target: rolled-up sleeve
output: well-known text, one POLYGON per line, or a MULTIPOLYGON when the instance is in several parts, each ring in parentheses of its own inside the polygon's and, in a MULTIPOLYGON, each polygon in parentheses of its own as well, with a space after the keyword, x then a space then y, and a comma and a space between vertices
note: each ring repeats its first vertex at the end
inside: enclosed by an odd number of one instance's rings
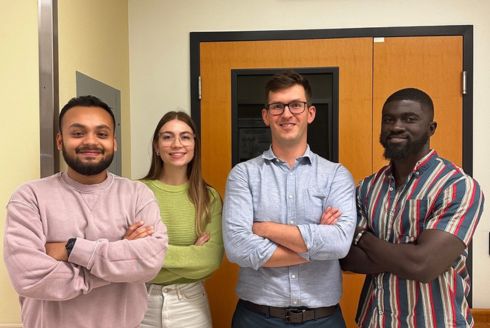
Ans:
POLYGON ((276 244, 267 239, 258 236, 252 233, 252 228, 254 217, 253 196, 249 186, 250 175, 245 164, 239 164, 232 169, 228 177, 223 208, 223 237, 226 254, 229 260, 237 264, 242 267, 249 267, 257 270, 267 262, 277 248, 276 244))
POLYGON ((345 167, 338 165, 332 175, 331 182, 326 188, 325 192, 327 196, 325 206, 330 206, 338 209, 343 213, 334 225, 312 224, 300 224, 298 226, 308 250, 304 257, 313 260, 332 260, 342 258, 346 256, 350 248, 356 225, 356 216, 355 187, 352 176, 345 167))

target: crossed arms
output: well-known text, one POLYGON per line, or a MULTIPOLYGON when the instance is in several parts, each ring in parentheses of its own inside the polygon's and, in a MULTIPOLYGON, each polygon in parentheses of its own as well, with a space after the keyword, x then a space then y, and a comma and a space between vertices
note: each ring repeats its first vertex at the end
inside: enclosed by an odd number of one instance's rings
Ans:
MULTIPOLYGON (((95 288, 118 282, 141 282, 148 281, 156 275, 162 266, 164 256, 167 246, 167 238, 164 225, 160 221, 159 209, 149 190, 147 196, 148 201, 142 205, 137 214, 146 226, 151 226, 153 230, 153 235, 133 240, 129 238, 113 241, 105 239, 91 240, 78 237, 71 254, 67 262, 64 247, 65 242, 60 241, 58 245, 47 243, 45 232, 47 228, 46 223, 41 219, 39 211, 28 192, 24 189, 25 197, 12 200, 8 206, 7 222, 5 236, 4 258, 14 287, 19 295, 34 298, 46 300, 65 300, 74 298, 82 294, 86 294, 95 288), (59 254, 64 260, 57 260, 55 253, 59 254)), ((125 237, 133 237, 142 236, 142 230, 130 232, 125 237)))
POLYGON ((336 260, 345 256, 348 252, 354 231, 356 222, 354 187, 350 173, 344 167, 339 167, 333 175, 329 190, 324 191, 328 196, 328 201, 332 209, 324 211, 322 218, 314 218, 317 223, 302 223, 295 225, 272 222, 275 218, 271 217, 264 222, 254 222, 255 213, 253 197, 259 196, 250 187, 247 168, 239 164, 233 169, 228 178, 223 211, 223 237, 228 258, 242 267, 249 267, 257 270, 262 267, 279 267, 306 263, 313 260, 336 260), (339 208, 341 212, 336 213, 333 209, 339 208))
POLYGON ((366 230, 357 244, 352 246, 347 257, 341 260, 341 265, 344 270, 360 273, 371 274, 386 272, 395 274, 401 278, 427 283, 435 279, 449 268, 465 250, 473 234, 482 212, 484 199, 479 187, 471 178, 461 178, 445 189, 435 201, 432 211, 424 221, 425 228, 412 243, 391 243, 377 237, 368 226, 369 219, 359 196, 361 185, 358 189, 358 207, 359 223, 357 233, 362 230, 366 230))
MULTIPOLYGON (((267 262, 262 266, 267 267, 280 267, 301 264, 310 262, 299 254, 308 252, 308 250, 300 231, 296 225, 292 225, 277 223, 269 221, 264 222, 257 222, 253 223, 252 230, 255 235, 265 238, 277 244, 277 248, 267 262)), ((335 224, 342 213, 338 209, 327 207, 323 213, 319 221, 319 224, 328 225, 335 224)))
POLYGON ((373 274, 385 272, 389 272, 395 274, 401 278, 406 279, 414 280, 426 283, 431 281, 448 269, 451 265, 463 252, 466 247, 462 241, 453 235, 444 231, 432 229, 423 231, 415 243, 405 244, 396 244, 388 242, 378 238, 370 232, 365 232, 357 246, 353 245, 346 258, 342 259, 340 263, 344 270, 360 273, 373 274))

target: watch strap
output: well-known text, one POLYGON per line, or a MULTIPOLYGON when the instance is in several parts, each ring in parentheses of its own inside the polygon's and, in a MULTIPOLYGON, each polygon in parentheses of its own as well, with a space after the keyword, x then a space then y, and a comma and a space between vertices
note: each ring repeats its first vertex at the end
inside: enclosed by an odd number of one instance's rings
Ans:
POLYGON ((69 257, 74 246, 76 241, 76 238, 69 238, 65 245, 65 248, 67 252, 68 257, 69 257))

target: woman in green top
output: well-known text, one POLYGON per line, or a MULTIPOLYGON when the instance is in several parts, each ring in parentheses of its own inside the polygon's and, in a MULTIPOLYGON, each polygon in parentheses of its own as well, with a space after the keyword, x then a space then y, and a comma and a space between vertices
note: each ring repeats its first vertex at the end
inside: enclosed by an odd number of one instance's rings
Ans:
POLYGON ((206 293, 202 281, 213 273, 220 265, 223 255, 223 245, 221 233, 221 201, 219 193, 204 182, 201 171, 201 155, 200 142, 194 123, 187 113, 173 111, 164 115, 158 124, 153 135, 151 167, 143 182, 153 191, 160 207, 162 220, 168 228, 169 245, 162 269, 148 287, 148 310, 140 327, 212 327, 211 317, 206 293))

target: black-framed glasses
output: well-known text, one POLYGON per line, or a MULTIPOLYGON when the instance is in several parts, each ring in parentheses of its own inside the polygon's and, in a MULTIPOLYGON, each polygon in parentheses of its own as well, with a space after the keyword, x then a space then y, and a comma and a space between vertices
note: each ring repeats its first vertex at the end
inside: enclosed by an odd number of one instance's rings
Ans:
POLYGON ((291 102, 286 104, 277 102, 278 103, 271 103, 266 105, 266 109, 273 115, 281 115, 284 111, 286 107, 287 106, 292 114, 299 114, 303 113, 307 106, 307 102, 303 101, 293 101, 291 102))

